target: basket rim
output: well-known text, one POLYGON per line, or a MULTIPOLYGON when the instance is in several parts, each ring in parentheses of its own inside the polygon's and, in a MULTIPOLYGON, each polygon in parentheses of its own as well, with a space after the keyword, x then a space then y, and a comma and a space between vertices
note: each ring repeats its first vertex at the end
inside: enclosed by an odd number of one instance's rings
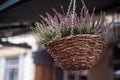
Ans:
MULTIPOLYGON (((47 50, 54 60, 54 61, 57 66, 67 70, 73 70, 84 69, 88 69, 96 65, 99 60, 102 53, 102 49, 106 46, 104 46, 104 40, 101 39, 104 39, 104 36, 97 34, 99 35, 93 34, 78 34, 80 35, 75 35, 63 37, 55 40, 49 41, 45 44, 45 46, 47 50), (100 42, 101 45, 96 44, 95 42, 95 46, 93 45, 92 44, 90 47, 77 46, 77 49, 76 46, 76 45, 80 45, 81 44, 78 44, 82 42, 79 42, 76 44, 74 45, 74 42, 73 45, 73 46, 71 46, 72 43, 71 42, 70 40, 73 39, 72 41, 74 41, 74 37, 75 38, 76 38, 75 40, 79 41, 80 37, 81 38, 88 38, 88 40, 92 40, 92 38, 94 43, 94 40, 99 39, 102 41, 97 40, 99 42, 100 42), (86 47, 86 49, 89 48, 87 49, 91 48, 91 46, 92 46, 98 49, 96 50, 98 51, 93 50, 94 48, 91 49, 86 51, 81 52, 82 49, 83 51, 86 47), (60 46, 64 46, 64 42, 63 42, 65 39, 65 42, 68 40, 68 45, 65 43, 65 47, 61 48, 63 47, 60 46), (80 56, 80 53, 86 53, 88 54, 83 54, 85 55, 81 54, 80 56), (79 47, 84 47, 82 48, 78 48, 79 47), (74 49, 75 50, 70 50, 70 49, 74 49), (62 45, 61 45, 62 41, 63 43, 62 45), (67 48, 65 51, 66 46, 67 48), (58 43, 56 42, 57 40, 58 42, 58 43), (72 48, 70 48, 68 47, 72 47, 72 48), (95 47, 98 46, 100 47, 95 47), (72 55, 77 55, 75 56, 72 55), (80 60, 78 61, 75 60, 80 60), (85 62, 82 61, 84 60, 85 62), (55 45, 54 43, 55 41, 55 45), (103 43, 101 44, 101 42, 103 43), (71 43, 70 45, 69 44, 70 43, 71 43), (94 51, 94 55, 93 53, 94 51), (89 58, 88 56, 89 54, 89 58), (100 48, 101 47, 103 48, 100 48), (72 66, 73 65, 75 66, 72 66)), ((82 41, 82 39, 81 39, 80 41, 82 41)), ((84 40, 86 39, 83 39, 84 40)))
POLYGON ((103 38, 105 37, 99 34, 78 34, 76 35, 72 35, 60 38, 53 40, 47 41, 45 44, 45 45, 51 43, 55 41, 59 41, 65 39, 69 39, 73 37, 82 36, 86 36, 99 37, 103 37, 103 38))

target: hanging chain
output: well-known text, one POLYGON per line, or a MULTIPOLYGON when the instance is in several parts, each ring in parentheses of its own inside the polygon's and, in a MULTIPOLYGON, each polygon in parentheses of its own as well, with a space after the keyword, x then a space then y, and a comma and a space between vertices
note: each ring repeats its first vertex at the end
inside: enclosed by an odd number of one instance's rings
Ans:
POLYGON ((67 16, 66 16, 67 18, 70 13, 71 8, 73 3, 73 0, 71 0, 69 4, 69 6, 67 12, 67 16))
POLYGON ((70 14, 70 11, 73 5, 72 14, 72 20, 71 31, 70 32, 72 36, 74 33, 74 18, 76 7, 76 0, 70 0, 69 6, 67 12, 67 16, 66 16, 67 18, 70 14))
POLYGON ((76 7, 76 0, 74 0, 73 3, 73 9, 72 18, 72 22, 71 31, 71 35, 75 34, 74 33, 74 28, 75 24, 74 26, 74 20, 76 7))
MULTIPOLYGON (((72 5, 73 5, 73 9, 72 12, 73 10, 72 15, 72 20, 71 31, 70 32, 72 36, 74 33, 74 28, 75 24, 74 26, 74 20, 76 7, 76 0, 70 0, 69 6, 67 12, 67 16, 65 17, 68 17, 69 16, 72 5)), ((81 0, 83 7, 87 9, 86 5, 85 4, 84 0, 81 0)))
POLYGON ((87 9, 86 5, 85 4, 84 0, 81 0, 83 7, 87 9))

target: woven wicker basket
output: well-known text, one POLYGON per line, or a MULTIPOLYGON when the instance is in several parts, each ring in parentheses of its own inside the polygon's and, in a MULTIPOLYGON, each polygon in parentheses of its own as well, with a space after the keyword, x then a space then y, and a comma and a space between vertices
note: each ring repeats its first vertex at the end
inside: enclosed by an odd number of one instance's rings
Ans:
POLYGON ((50 41, 45 44, 45 46, 47 49, 47 50, 51 55, 54 59, 55 64, 57 64, 57 66, 62 68, 63 69, 68 70, 72 70, 87 69, 92 67, 96 64, 99 59, 105 44, 105 41, 103 37, 99 35, 83 34, 79 34, 81 35, 75 35, 62 38, 58 39, 59 40, 50 41))

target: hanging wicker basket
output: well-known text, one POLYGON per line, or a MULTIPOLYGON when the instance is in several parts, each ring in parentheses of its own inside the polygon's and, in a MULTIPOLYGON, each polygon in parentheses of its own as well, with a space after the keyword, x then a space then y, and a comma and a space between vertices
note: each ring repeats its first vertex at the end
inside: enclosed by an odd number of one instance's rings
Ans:
POLYGON ((105 45, 105 41, 103 36, 98 35, 86 34, 81 34, 77 35, 69 36, 62 38, 61 38, 57 40, 47 42, 45 45, 47 49, 47 50, 51 55, 54 59, 55 64, 57 64, 57 66, 62 68, 63 69, 68 70, 72 70, 87 69, 92 67, 96 64, 99 59, 103 49, 105 45))

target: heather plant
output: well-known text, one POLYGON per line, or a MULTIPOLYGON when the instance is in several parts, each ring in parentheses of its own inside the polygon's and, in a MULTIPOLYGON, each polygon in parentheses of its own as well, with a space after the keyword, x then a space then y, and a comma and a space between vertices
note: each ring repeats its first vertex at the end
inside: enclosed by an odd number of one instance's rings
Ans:
POLYGON ((93 11, 90 15, 88 9, 87 9, 84 4, 83 7, 80 12, 80 15, 78 15, 75 11, 73 15, 73 12, 69 12, 71 13, 66 15, 64 14, 62 14, 58 12, 54 9, 53 10, 55 14, 56 15, 52 16, 48 13, 46 11, 46 17, 42 15, 39 16, 43 19, 42 20, 41 22, 36 22, 34 23, 34 27, 31 28, 31 31, 32 33, 40 43, 44 43, 51 40, 55 40, 63 37, 70 36, 71 36, 71 30, 73 29, 73 33, 72 35, 85 34, 91 34, 102 35, 104 36, 106 32, 106 31, 108 28, 113 22, 113 20, 111 23, 107 23, 105 18, 105 14, 101 12, 100 16, 95 16, 94 11, 96 9, 93 9, 93 11))

